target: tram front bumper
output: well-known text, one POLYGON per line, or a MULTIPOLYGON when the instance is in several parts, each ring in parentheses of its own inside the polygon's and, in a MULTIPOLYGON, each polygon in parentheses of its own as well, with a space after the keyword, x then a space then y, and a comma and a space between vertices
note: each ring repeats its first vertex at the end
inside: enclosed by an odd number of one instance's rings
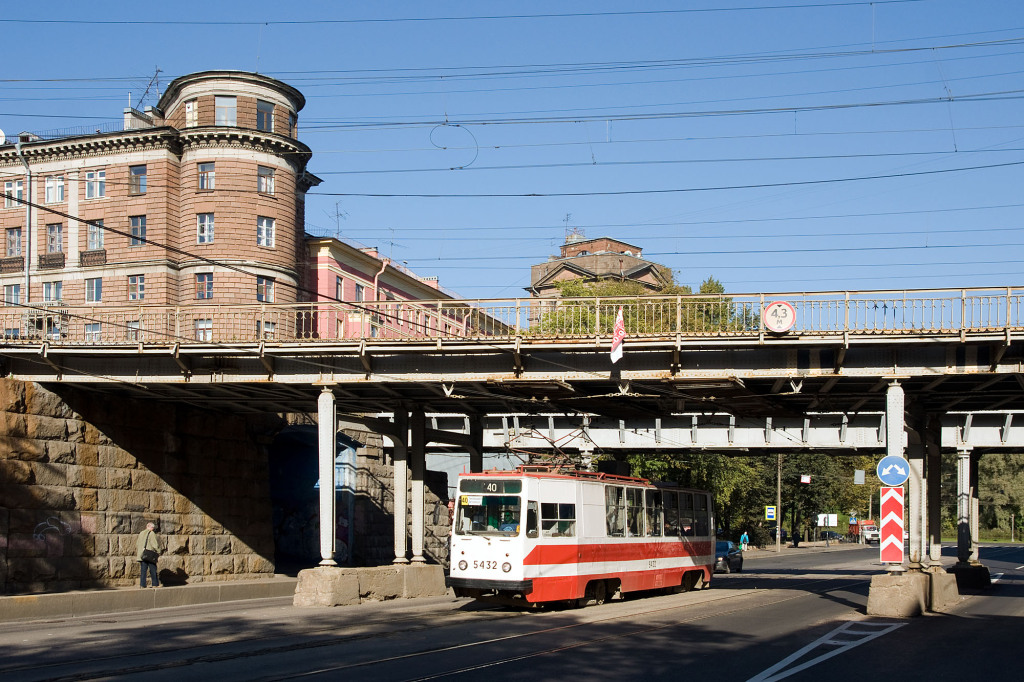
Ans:
POLYGON ((533 580, 527 580, 518 581, 510 580, 495 580, 453 577, 449 576, 445 579, 446 587, 457 588, 465 588, 479 590, 507 591, 528 594, 533 591, 533 580))

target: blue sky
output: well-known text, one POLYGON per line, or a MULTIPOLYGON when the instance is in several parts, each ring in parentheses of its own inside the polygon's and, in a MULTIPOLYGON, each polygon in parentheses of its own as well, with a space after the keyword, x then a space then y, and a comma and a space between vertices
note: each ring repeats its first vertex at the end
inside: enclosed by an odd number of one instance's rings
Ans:
POLYGON ((734 293, 1024 286, 1024 99, 1024 3, 1012 1, 704 0, 700 2, 603 2, 275 3, 179 2, 169 6, 56 2, 5 8, 0 53, 0 129, 41 132, 117 121, 128 102, 138 103, 157 67, 160 86, 141 102, 152 105, 165 85, 177 76, 208 69, 251 69, 292 84, 308 97, 300 118, 300 138, 315 151, 310 169, 325 180, 307 199, 307 230, 368 245, 466 297, 499 298, 525 295, 530 266, 557 252, 568 227, 637 244, 648 258, 673 268, 679 282, 693 286, 713 276, 734 293))

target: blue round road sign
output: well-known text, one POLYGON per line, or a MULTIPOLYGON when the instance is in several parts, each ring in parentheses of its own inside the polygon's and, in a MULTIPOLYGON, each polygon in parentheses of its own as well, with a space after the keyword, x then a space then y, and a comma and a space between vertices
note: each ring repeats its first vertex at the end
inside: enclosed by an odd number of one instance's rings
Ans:
POLYGON ((900 486, 908 479, 910 470, 908 461, 904 457, 897 455, 888 455, 880 460, 877 466, 876 471, 878 477, 883 484, 887 486, 900 486))

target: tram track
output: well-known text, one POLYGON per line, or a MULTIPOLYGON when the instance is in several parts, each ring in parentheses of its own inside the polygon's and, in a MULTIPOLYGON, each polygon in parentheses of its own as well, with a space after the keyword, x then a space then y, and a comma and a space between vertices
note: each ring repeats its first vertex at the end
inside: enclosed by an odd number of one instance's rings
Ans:
MULTIPOLYGON (((552 614, 571 614, 582 617, 576 622, 550 627, 532 628, 502 636, 444 646, 429 647, 389 657, 380 657, 286 675, 250 676, 246 679, 280 680, 297 679, 412 660, 462 649, 499 645, 506 642, 570 631, 575 632, 619 620, 623 616, 615 606, 625 603, 637 604, 648 598, 659 606, 629 613, 630 620, 650 618, 685 609, 727 602, 757 594, 762 597, 783 589, 788 593, 780 599, 759 599, 757 604, 743 604, 727 609, 702 609, 700 613, 648 628, 632 628, 626 633, 584 638, 571 647, 599 644, 604 640, 663 629, 712 617, 775 604, 829 591, 841 586, 847 588, 866 583, 866 579, 827 577, 799 580, 789 575, 784 586, 760 586, 745 587, 757 581, 755 577, 735 576, 730 589, 695 592, 660 598, 649 597, 582 609, 551 609, 540 611, 512 611, 498 607, 469 610, 448 610, 438 614, 416 613, 413 625, 408 610, 364 623, 360 632, 338 635, 338 623, 286 633, 245 637, 221 636, 191 645, 170 644, 153 646, 136 652, 117 653, 67 660, 0 667, 0 674, 7 678, 29 679, 41 682, 69 682, 177 670, 184 672, 191 666, 247 661, 304 651, 311 652, 381 638, 408 640, 427 631, 523 618, 522 624, 539 624, 538 620, 552 614), (207 651, 212 648, 234 647, 232 651, 207 651), (686 595, 706 597, 698 600, 686 599, 686 595), (601 614, 605 609, 615 609, 615 613, 601 614), (663 599, 673 599, 673 604, 665 605, 663 599), (159 660, 172 655, 174 660, 159 660), (66 672, 72 666, 76 672, 66 672)), ((552 654, 566 647, 549 647, 524 656, 496 660, 483 667, 502 665, 520 659, 552 654)), ((473 671, 468 668, 417 678, 426 680, 473 671)), ((494 630, 480 626, 476 630, 494 630)))
MULTIPOLYGON (((822 588, 759 603, 753 606, 737 606, 736 608, 698 614, 691 617, 676 619, 669 623, 648 627, 640 627, 623 632, 580 640, 567 645, 546 648, 527 654, 503 658, 483 664, 448 670, 425 676, 410 678, 405 682, 424 682, 464 674, 593 645, 617 639, 655 632, 756 608, 761 608, 803 598, 828 591, 833 588, 822 588)), ((375 665, 409 660, 414 658, 467 649, 472 647, 496 645, 515 639, 535 637, 618 621, 622 616, 616 615, 609 617, 518 634, 421 651, 343 666, 335 666, 284 676, 265 678, 269 681, 301 679, 375 665)), ((629 614, 631 620, 691 607, 696 604, 683 604, 629 614)), ((801 584, 787 585, 784 589, 788 591, 814 582, 841 582, 845 588, 870 581, 831 578, 814 580, 801 584)), ((739 591, 712 601, 723 601, 768 591, 755 588, 739 591)), ((699 605, 710 603, 705 601, 699 605)))

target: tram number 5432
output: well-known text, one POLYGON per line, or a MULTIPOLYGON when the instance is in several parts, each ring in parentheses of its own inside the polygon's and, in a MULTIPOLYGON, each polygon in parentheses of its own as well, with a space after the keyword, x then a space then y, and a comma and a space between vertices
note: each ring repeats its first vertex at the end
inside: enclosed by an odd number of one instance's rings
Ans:
POLYGON ((476 569, 490 570, 498 568, 498 563, 495 561, 473 561, 473 568, 476 569))

